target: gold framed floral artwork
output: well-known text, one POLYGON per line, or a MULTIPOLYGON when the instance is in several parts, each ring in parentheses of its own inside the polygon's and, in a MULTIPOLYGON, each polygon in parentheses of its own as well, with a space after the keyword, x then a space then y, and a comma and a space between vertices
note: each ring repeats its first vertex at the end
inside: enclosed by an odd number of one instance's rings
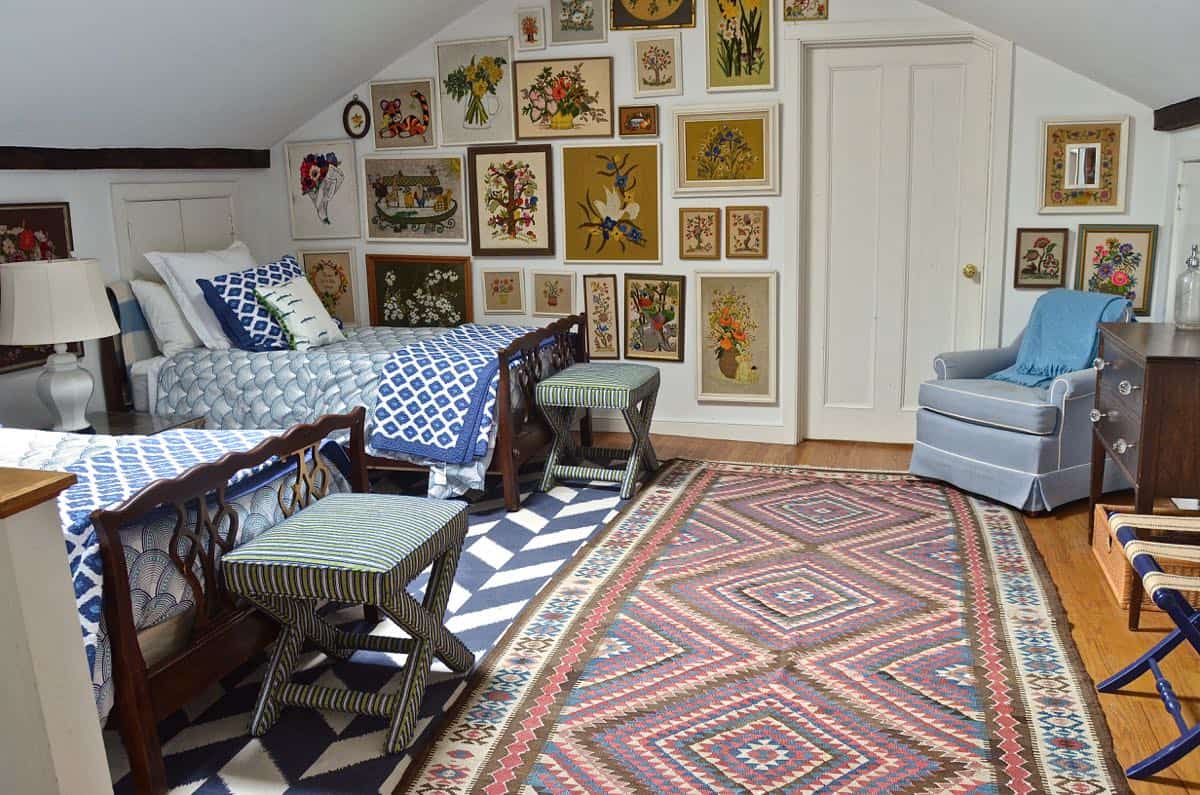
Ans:
POLYGON ((769 208, 765 206, 728 206, 726 210, 726 257, 736 259, 766 259, 768 250, 768 216, 769 208))
POLYGON ((680 362, 684 361, 684 314, 686 295, 686 278, 682 275, 660 275, 626 274, 624 280, 624 310, 625 314, 624 335, 625 358, 680 362))
POLYGON ((1042 177, 1038 188, 1039 214, 1120 213, 1125 211, 1130 116, 1085 120, 1047 120, 1042 123, 1043 138, 1042 177))
POLYGON ((586 314, 587 328, 586 330, 589 360, 620 359, 619 337, 620 323, 620 296, 617 285, 617 276, 613 274, 584 274, 583 282, 584 310, 586 314))
POLYGON ((484 301, 483 309, 485 314, 524 314, 524 270, 519 268, 499 269, 481 268, 480 279, 484 301))
POLYGON ((774 88, 774 0, 706 0, 706 66, 707 88, 710 92, 746 90, 769 90, 774 88))
POLYGON ((721 212, 719 208, 687 208, 679 208, 679 259, 684 260, 714 260, 721 258, 721 212))
POLYGON ((1134 313, 1139 316, 1150 315, 1158 229, 1158 225, 1115 224, 1111 225, 1094 225, 1082 224, 1078 227, 1075 283, 1076 289, 1121 296, 1131 301, 1134 313))
POLYGON ((681 37, 677 31, 633 38, 634 76, 634 97, 644 97, 682 95, 683 91, 683 79, 681 37))
POLYGON ((614 109, 612 71, 614 59, 608 56, 567 59, 546 59, 519 61, 514 64, 515 103, 517 110, 517 140, 575 137, 609 137, 613 135, 614 109))
POLYGON ((532 315, 547 317, 563 317, 573 313, 575 304, 575 273, 571 271, 530 271, 532 307, 532 315))
POLYGON ((354 251, 349 249, 334 250, 303 250, 298 252, 300 263, 315 292, 330 315, 346 325, 354 325, 358 322, 354 286, 354 251))
POLYGON ((829 20, 829 0, 783 0, 783 21, 790 22, 820 21, 829 20))
POLYGON ((374 142, 376 149, 409 149, 430 148, 437 145, 436 116, 434 107, 437 97, 435 82, 431 77, 418 79, 372 82, 369 86, 371 112, 373 117, 374 142))
POLYGON ((698 329, 701 360, 698 369, 697 400, 749 403, 773 403, 776 399, 778 359, 776 345, 778 319, 777 300, 777 276, 775 272, 758 273, 697 273, 698 329))
POLYGON ((509 142, 515 138, 515 114, 512 85, 513 37, 490 38, 436 43, 440 144, 446 146, 509 142))
POLYGON ((712 195, 770 195, 779 193, 779 141, 778 104, 769 105, 684 107, 674 110, 676 142, 675 195, 701 194, 712 195))
POLYGON ((505 145, 469 148, 467 152, 469 178, 472 251, 475 256, 550 255, 555 254, 554 205, 552 152, 549 144, 519 146, 505 145))
POLYGON ((564 145, 561 150, 564 197, 564 222, 560 233, 565 239, 565 262, 660 263, 661 259, 660 147, 658 143, 600 145, 564 145))
POLYGON ((696 27, 696 0, 611 0, 612 6, 610 29, 615 30, 629 30, 696 27))

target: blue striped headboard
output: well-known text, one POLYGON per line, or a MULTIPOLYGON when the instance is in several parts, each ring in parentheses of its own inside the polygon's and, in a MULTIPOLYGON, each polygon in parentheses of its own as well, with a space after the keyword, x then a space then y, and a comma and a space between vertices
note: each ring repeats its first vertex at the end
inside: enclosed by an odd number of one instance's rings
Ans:
POLYGON ((158 352, 147 323, 128 281, 119 281, 108 284, 106 290, 120 333, 111 338, 101 340, 101 368, 106 404, 110 411, 130 410, 132 406, 132 389, 128 369, 136 362, 156 356, 158 352))

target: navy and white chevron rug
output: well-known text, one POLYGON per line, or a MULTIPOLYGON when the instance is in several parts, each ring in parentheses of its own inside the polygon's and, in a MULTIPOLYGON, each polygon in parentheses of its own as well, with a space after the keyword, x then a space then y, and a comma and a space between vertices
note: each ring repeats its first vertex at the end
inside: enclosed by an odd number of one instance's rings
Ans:
MULTIPOLYGON (((385 719, 288 707, 276 725, 261 739, 247 735, 248 720, 262 679, 265 657, 244 666, 159 725, 171 795, 227 795, 392 793, 408 761, 408 756, 382 756, 385 719)), ((449 602, 447 624, 480 659, 496 642, 525 604, 546 584, 562 564, 617 513, 620 498, 610 489, 557 487, 548 493, 529 494, 521 511, 506 513, 502 508, 474 513, 449 602)), ((321 652, 311 651, 298 668, 296 681, 367 690, 398 690, 401 656, 358 651, 350 661, 332 664, 321 652)), ((461 681, 436 662, 422 707, 416 748, 424 741, 431 719, 449 706, 461 691, 461 681)), ((104 733, 117 794, 133 792, 123 749, 116 732, 104 733)), ((334 623, 347 625, 361 618, 361 608, 353 607, 328 616, 334 623)), ((385 621, 375 632, 399 631, 385 621)), ((415 594, 424 584, 424 575, 411 586, 415 594)))

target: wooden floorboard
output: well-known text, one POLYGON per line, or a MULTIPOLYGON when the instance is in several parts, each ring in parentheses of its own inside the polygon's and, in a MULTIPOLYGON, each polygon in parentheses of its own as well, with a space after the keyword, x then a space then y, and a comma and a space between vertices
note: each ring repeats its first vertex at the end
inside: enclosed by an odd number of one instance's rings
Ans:
MULTIPOLYGON (((1143 612, 1142 631, 1128 631, 1124 612, 1118 607, 1088 546, 1086 502, 1077 502, 1042 516, 1024 517, 1056 585, 1068 617, 1071 632, 1089 674, 1097 682, 1141 654, 1160 638, 1169 622, 1155 612, 1143 612)), ((911 452, 909 446, 846 442, 806 442, 793 446, 653 435, 658 456, 844 468, 906 470, 911 452)), ((1123 695, 1102 695, 1100 699, 1122 767, 1156 751, 1176 735, 1174 725, 1158 699, 1151 676, 1140 679, 1123 695)), ((1163 667, 1184 704, 1184 711, 1190 721, 1200 720, 1200 665, 1191 649, 1179 648, 1163 667)), ((1200 752, 1176 764, 1151 782, 1130 782, 1137 795, 1200 793, 1200 752)), ((607 446, 627 445, 628 439, 621 434, 598 434, 598 443, 607 446)))

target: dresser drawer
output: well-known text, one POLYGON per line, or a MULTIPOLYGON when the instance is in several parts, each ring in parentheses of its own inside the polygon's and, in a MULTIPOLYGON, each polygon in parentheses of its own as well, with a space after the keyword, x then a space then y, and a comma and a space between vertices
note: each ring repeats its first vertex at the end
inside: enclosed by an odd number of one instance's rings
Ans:
POLYGON ((1145 374, 1144 365, 1123 351, 1119 346, 1106 344, 1101 346, 1101 353, 1097 363, 1104 365, 1097 368, 1097 404, 1103 411, 1124 404, 1128 410, 1135 411, 1140 418, 1144 394, 1145 374))
POLYGON ((1125 410, 1126 406, 1122 405, 1110 410, 1095 423, 1095 429, 1101 441, 1111 458, 1123 464, 1131 477, 1136 480, 1138 473, 1138 467, 1142 448, 1140 416, 1136 416, 1132 413, 1125 410))

